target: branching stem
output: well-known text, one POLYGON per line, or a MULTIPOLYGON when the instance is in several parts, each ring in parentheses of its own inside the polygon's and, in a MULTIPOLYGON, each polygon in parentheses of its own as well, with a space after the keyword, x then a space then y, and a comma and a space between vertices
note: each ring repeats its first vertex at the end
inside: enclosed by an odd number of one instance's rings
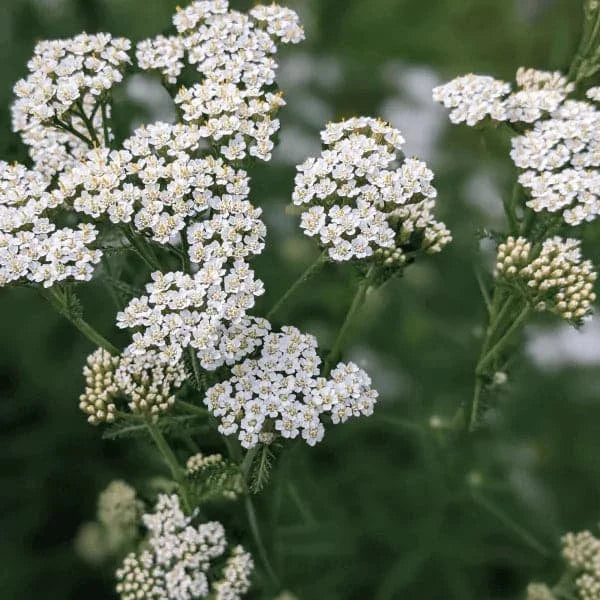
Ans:
POLYGON ((324 375, 328 375, 335 361, 339 357, 342 345, 346 335, 354 319, 365 300, 368 289, 371 283, 374 267, 371 267, 360 283, 350 306, 347 312, 344 320, 325 362, 324 375))
POLYGON ((267 320, 270 320, 280 309, 284 304, 300 287, 320 270, 327 260, 327 250, 324 250, 314 262, 310 264, 302 274, 293 283, 273 306, 266 315, 267 320))
POLYGON ((58 313, 69 320, 81 333, 95 345, 103 348, 111 354, 116 356, 120 353, 119 349, 109 341, 86 321, 81 316, 73 314, 68 307, 64 295, 59 291, 53 287, 43 292, 44 296, 58 313))
POLYGON ((160 430, 149 419, 146 423, 148 430, 156 446, 170 470, 174 481, 178 484, 179 491, 184 505, 189 514, 192 510, 192 506, 189 497, 186 485, 184 472, 170 446, 160 430))

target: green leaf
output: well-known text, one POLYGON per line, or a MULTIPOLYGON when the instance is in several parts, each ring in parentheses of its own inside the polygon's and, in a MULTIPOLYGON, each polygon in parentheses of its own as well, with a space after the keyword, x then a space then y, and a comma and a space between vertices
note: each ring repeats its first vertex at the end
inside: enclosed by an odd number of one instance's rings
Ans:
POLYGON ((275 450, 272 443, 271 445, 261 445, 258 451, 255 455, 249 468, 248 475, 248 488, 251 493, 256 494, 260 492, 265 488, 269 481, 271 472, 276 458, 275 450))
POLYGON ((198 502, 214 499, 224 498, 233 499, 243 492, 243 480, 241 471, 238 465, 230 461, 222 461, 208 465, 193 473, 187 475, 192 483, 192 489, 198 502))

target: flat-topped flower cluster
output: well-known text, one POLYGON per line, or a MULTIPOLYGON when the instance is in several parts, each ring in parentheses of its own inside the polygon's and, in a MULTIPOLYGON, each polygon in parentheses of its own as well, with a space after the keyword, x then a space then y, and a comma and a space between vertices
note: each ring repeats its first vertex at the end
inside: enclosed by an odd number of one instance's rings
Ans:
POLYGON ((197 515, 186 516, 181 509, 178 496, 161 494, 153 512, 143 515, 142 520, 148 534, 146 549, 137 554, 132 553, 127 556, 117 574, 117 592, 122 600, 138 600, 142 598, 149 600, 195 600, 210 596, 218 600, 238 600, 248 591, 254 566, 252 558, 241 546, 234 547, 226 560, 219 577, 215 576, 215 563, 225 555, 227 544, 224 527, 216 521, 193 525, 197 515))
POLYGON ((348 418, 372 414, 378 395, 371 387, 371 378, 354 363, 339 363, 328 378, 320 376, 320 359, 317 353, 317 341, 313 336, 301 333, 298 329, 287 325, 278 333, 270 333, 263 338, 260 353, 256 358, 249 358, 231 368, 233 377, 212 387, 206 392, 205 403, 212 414, 220 419, 219 431, 225 435, 236 434, 243 447, 252 448, 260 442, 269 443, 274 435, 293 439, 300 435, 311 446, 322 440, 325 430, 322 419, 327 414, 334 424, 345 422, 348 418))
POLYGON ((512 138, 511 158, 520 170, 519 182, 528 192, 527 206, 536 212, 547 212, 560 214, 566 224, 574 226, 595 219, 600 213, 600 141, 597 134, 600 124, 600 112, 594 103, 600 99, 599 88, 590 88, 586 95, 592 102, 570 99, 569 94, 574 91, 574 85, 560 73, 521 68, 517 72, 518 91, 512 93, 511 85, 488 76, 468 74, 434 89, 433 98, 451 109, 450 116, 451 122, 473 126, 488 118, 495 121, 520 124, 526 130, 512 138))
POLYGON ((301 226, 306 235, 317 238, 321 246, 328 249, 329 257, 336 261, 361 260, 375 261, 386 266, 403 265, 409 254, 421 251, 432 253, 439 252, 452 238, 443 223, 438 222, 433 215, 437 191, 431 184, 433 172, 419 159, 405 159, 401 151, 404 140, 400 132, 385 122, 369 118, 360 117, 328 125, 321 135, 325 148, 319 157, 308 159, 297 167, 293 203, 299 206, 310 206, 302 215, 301 226))
POLYGON ((146 285, 147 295, 132 299, 122 312, 117 315, 117 325, 122 328, 139 328, 126 351, 133 355, 142 356, 153 350, 168 364, 175 364, 180 360, 185 349, 190 346, 196 353, 203 368, 213 370, 226 363, 231 364, 254 349, 254 341, 263 331, 263 319, 246 316, 246 311, 253 307, 256 297, 264 292, 262 281, 254 278, 254 273, 244 261, 238 259, 230 268, 226 268, 224 259, 215 258, 205 263, 192 275, 181 272, 163 273, 159 271, 152 273, 152 282, 146 285))
POLYGON ((230 9, 226 0, 201 0, 174 14, 173 21, 177 34, 170 36, 162 35, 140 42, 137 47, 136 55, 141 68, 160 72, 169 84, 175 84, 179 81, 186 63, 196 69, 201 76, 200 81, 188 87, 182 86, 175 98, 186 122, 198 124, 203 136, 220 145, 220 151, 229 160, 240 160, 248 155, 269 161, 274 144, 271 138, 279 130, 279 121, 275 117, 279 108, 285 104, 281 96, 271 91, 275 80, 277 43, 297 43, 304 39, 304 33, 295 12, 277 5, 254 7, 248 15, 230 9))
POLYGON ((18 164, 11 165, 0 160, 0 287, 13 283, 36 283, 48 287, 68 279, 83 281, 91 279, 95 264, 101 259, 101 251, 90 248, 98 234, 95 226, 82 222, 75 228, 66 227, 58 228, 50 218, 60 204, 54 196, 45 192, 49 180, 45 175, 18 164))
POLYGON ((211 156, 200 156, 202 137, 198 127, 158 122, 137 129, 123 144, 123 150, 96 149, 89 152, 85 160, 59 178, 60 194, 78 211, 96 219, 106 216, 113 223, 131 223, 140 234, 148 233, 153 240, 159 244, 178 243, 182 231, 189 244, 188 254, 191 260, 197 264, 214 257, 225 258, 241 258, 261 252, 264 245, 265 225, 260 219, 261 211, 248 202, 249 180, 247 173, 231 166, 222 159, 211 156))

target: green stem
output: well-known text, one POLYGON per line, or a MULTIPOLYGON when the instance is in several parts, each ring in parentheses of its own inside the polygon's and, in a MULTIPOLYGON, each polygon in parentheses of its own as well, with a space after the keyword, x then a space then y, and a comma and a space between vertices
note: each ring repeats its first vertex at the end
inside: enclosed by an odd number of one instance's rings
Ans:
POLYGON ((90 136, 96 146, 100 145, 98 137, 91 120, 86 114, 81 101, 78 101, 76 105, 77 110, 74 110, 74 113, 79 116, 82 120, 90 136))
POLYGON ((518 202, 520 186, 518 182, 515 182, 511 196, 508 200, 503 198, 504 209, 509 223, 509 229, 512 234, 516 234, 519 230, 519 226, 515 210, 516 206, 518 202))
POLYGON ((484 374, 486 369, 494 359, 504 348, 514 333, 518 330, 529 315, 531 309, 529 305, 526 305, 521 311, 507 331, 504 334, 496 343, 483 357, 479 362, 476 369, 476 373, 480 375, 484 374))
POLYGON ((276 587, 280 584, 271 564, 266 549, 263 542, 254 506, 251 498, 247 495, 245 499, 245 508, 252 535, 260 557, 268 577, 276 587))
POLYGON ((103 101, 101 102, 102 120, 102 124, 105 147, 110 147, 110 139, 108 119, 107 103, 103 101))
POLYGON ((55 288, 50 288, 42 293, 59 314, 68 319, 79 331, 95 345, 103 348, 111 354, 116 356, 120 353, 119 349, 105 338, 95 329, 80 316, 74 315, 70 312, 66 304, 65 299, 55 288))
POLYGON ((523 527, 514 521, 510 516, 479 492, 473 491, 471 495, 474 501, 480 506, 494 516, 511 530, 525 543, 544 557, 549 557, 551 553, 547 550, 543 544, 539 541, 523 527))
POLYGON ((259 447, 260 446, 256 445, 248 450, 240 466, 244 479, 247 482, 250 469, 252 463, 258 451, 259 447))
POLYGON ((176 400, 176 405, 181 407, 185 409, 189 412, 195 413, 200 416, 205 416, 209 414, 207 409, 182 400, 176 400))
POLYGON ((149 251, 147 251, 146 245, 144 240, 139 238, 133 230, 129 227, 125 226, 122 230, 124 234, 136 252, 148 266, 153 270, 161 270, 161 264, 157 261, 155 256, 151 255, 149 251))
POLYGON ((81 133, 77 130, 71 125, 66 122, 62 121, 56 117, 51 120, 55 127, 65 130, 84 142, 90 149, 94 147, 94 142, 81 133))
POLYGON ((192 512, 192 506, 187 491, 184 472, 179 463, 173 451, 165 438, 158 428, 151 422, 147 420, 146 424, 149 432, 156 446, 169 468, 172 476, 174 480, 178 485, 181 497, 185 507, 188 512, 192 512))
POLYGON ((306 269, 294 282, 273 306, 266 315, 267 320, 270 320, 280 309, 287 300, 297 291, 299 287, 319 271, 319 269, 323 266, 327 259, 327 254, 328 250, 324 250, 314 262, 309 265, 306 269))
POLYGON ((339 331, 325 362, 324 375, 328 375, 334 362, 339 356, 342 344, 350 326, 358 311, 364 302, 371 280, 374 267, 371 267, 364 278, 361 280, 352 302, 347 312, 343 323, 339 331))
POLYGON ((483 388, 483 381, 480 376, 476 375, 470 416, 468 427, 469 432, 473 432, 476 428, 478 420, 480 401, 481 395, 483 388))

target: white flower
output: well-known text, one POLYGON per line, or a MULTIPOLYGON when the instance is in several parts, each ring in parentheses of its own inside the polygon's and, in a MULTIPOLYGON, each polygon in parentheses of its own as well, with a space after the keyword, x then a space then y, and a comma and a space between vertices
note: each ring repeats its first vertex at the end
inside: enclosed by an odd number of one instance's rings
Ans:
POLYGON ((248 202, 249 180, 247 173, 210 156, 200 159, 201 137, 198 127, 180 124, 176 125, 159 122, 137 129, 123 144, 124 150, 117 151, 101 148, 90 151, 84 160, 62 175, 59 181, 60 189, 76 211, 87 214, 97 219, 105 215, 114 223, 131 223, 141 233, 149 233, 154 241, 161 244, 174 243, 182 229, 189 245, 188 252, 192 263, 202 263, 213 258, 228 258, 237 259, 260 253, 264 246, 265 226, 261 219, 261 211, 248 202))
POLYGON ((254 278, 254 273, 244 261, 238 260, 228 267, 224 258, 214 258, 204 263, 194 275, 177 272, 166 273, 156 272, 152 274, 152 282, 146 285, 147 295, 133 299, 125 309, 117 315, 117 325, 122 328, 139 328, 126 352, 142 356, 151 349, 157 350, 171 364, 176 364, 186 347, 193 347, 203 368, 213 370, 224 364, 230 364, 251 352, 256 346, 256 338, 265 330, 266 320, 246 316, 246 312, 254 305, 255 297, 263 293, 262 282, 254 278))
POLYGON ((116 573, 117 583, 116 590, 122 600, 194 600, 212 595, 220 600, 239 600, 250 588, 250 576, 254 567, 252 557, 239 546, 234 547, 222 570, 221 578, 211 582, 216 562, 225 554, 227 543, 223 526, 216 521, 193 525, 196 515, 186 516, 181 509, 178 496, 160 494, 154 512, 144 515, 142 519, 149 535, 146 549, 137 554, 132 553, 127 556, 116 573))
POLYGON ((371 389, 371 381, 367 374, 352 363, 337 365, 328 379, 319 376, 321 361, 316 352, 317 343, 315 338, 289 326, 282 328, 282 332, 263 335, 261 353, 257 358, 247 359, 231 368, 233 375, 229 380, 216 384, 207 391, 204 402, 213 415, 221 420, 219 431, 224 435, 236 434, 243 447, 252 448, 268 435, 276 433, 284 438, 294 439, 300 435, 311 446, 322 440, 325 432, 321 417, 329 413, 333 423, 344 422, 348 417, 372 414, 378 393, 371 389))
POLYGON ((472 127, 487 117, 497 121, 522 122, 531 123, 539 119, 546 113, 556 110, 574 88, 561 73, 542 71, 520 67, 516 75, 518 90, 513 92, 510 84, 489 76, 470 74, 459 77, 433 90, 433 99, 451 110, 449 117, 454 124, 464 122, 472 127))
POLYGON ((374 260, 386 266, 403 265, 407 258, 406 253, 415 251, 438 252, 452 239, 444 225, 436 221, 433 214, 437 192, 431 184, 433 174, 421 160, 404 158, 400 150, 404 141, 400 132, 384 122, 362 117, 328 125, 321 135, 326 148, 319 157, 308 159, 298 167, 292 199, 295 205, 311 205, 301 216, 301 227, 306 235, 317 238, 322 246, 328 248, 330 258, 337 261, 358 260, 374 260))
POLYGON ((267 90, 275 81, 277 42, 298 43, 305 37, 295 12, 274 4, 267 7, 256 6, 248 15, 229 9, 227 1, 209 2, 200 0, 177 12, 173 20, 178 33, 169 37, 160 36, 139 43, 136 54, 141 68, 157 70, 172 84, 176 83, 185 64, 193 65, 202 76, 202 81, 189 88, 182 87, 174 100, 180 105, 185 121, 199 126, 202 137, 218 142, 222 155, 229 161, 242 160, 247 154, 269 161, 273 146, 272 137, 280 127, 275 116, 279 108, 285 104, 281 96, 267 90))
POLYGON ((50 219, 55 208, 63 202, 60 196, 46 191, 49 181, 48 177, 18 164, 10 165, 0 160, 0 287, 10 283, 28 281, 48 287, 65 280, 75 280, 86 281, 91 279, 95 264, 101 260, 102 252, 88 247, 95 241, 98 232, 92 225, 81 223, 77 229, 65 228, 58 229, 50 219))
POLYGON ((600 144, 597 134, 600 123, 600 111, 587 102, 568 100, 551 114, 549 119, 538 121, 533 128, 522 135, 513 138, 511 156, 517 167, 523 170, 518 182, 528 189, 532 197, 526 204, 535 211, 561 212, 566 224, 574 225, 594 220, 600 213, 600 144))
POLYGON ((15 83, 14 92, 18 99, 20 111, 39 122, 46 122, 55 117, 60 118, 68 111, 72 109, 77 101, 89 94, 96 96, 104 92, 122 80, 124 67, 131 61, 128 54, 131 44, 126 38, 112 38, 111 34, 103 33, 92 35, 82 33, 73 38, 61 40, 41 41, 36 45, 32 59, 28 62, 29 76, 15 83))

